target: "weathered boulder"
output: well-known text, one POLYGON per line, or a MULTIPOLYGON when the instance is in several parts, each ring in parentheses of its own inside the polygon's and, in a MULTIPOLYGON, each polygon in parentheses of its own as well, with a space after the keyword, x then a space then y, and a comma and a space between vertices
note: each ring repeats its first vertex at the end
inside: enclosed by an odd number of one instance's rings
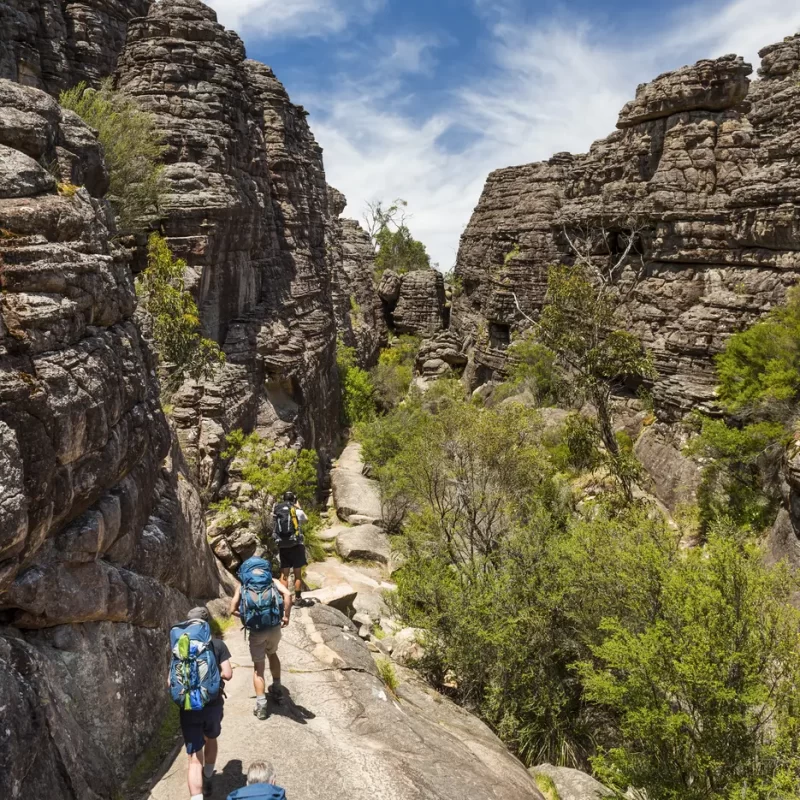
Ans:
POLYGON ((416 357, 415 368, 416 375, 426 380, 433 380, 455 374, 461 374, 468 361, 468 356, 463 352, 461 340, 453 331, 443 330, 432 338, 423 340, 416 357))
POLYGON ((89 129, 42 91, 0 82, 0 119, 16 123, 0 125, 3 150, 25 169, 16 175, 0 174, 0 483, 0 702, 15 725, 0 727, 0 795, 7 797, 111 798, 156 729, 166 705, 164 645, 168 627, 188 611, 191 600, 217 598, 223 590, 222 576, 206 542, 200 502, 160 406, 155 360, 135 318, 135 291, 127 254, 111 237, 109 209, 100 194, 108 183, 101 150, 89 129), (30 167, 34 153, 66 179, 85 176, 85 186, 59 194, 53 179, 30 167))
POLYGON ((391 558, 391 549, 387 534, 380 528, 374 525, 368 524, 345 529, 339 534, 336 541, 336 549, 340 556, 347 561, 359 560, 372 561, 388 564, 391 558))
POLYGON ((642 87, 620 115, 619 129, 581 155, 557 154, 548 161, 498 170, 490 174, 480 201, 461 240, 455 271, 465 289, 453 301, 451 326, 473 353, 468 375, 472 388, 506 372, 506 352, 512 333, 528 327, 544 304, 548 265, 575 259, 566 234, 603 229, 610 235, 610 260, 622 256, 616 235, 634 226, 641 231, 630 266, 644 262, 644 277, 625 305, 627 324, 653 353, 658 375, 653 386, 656 414, 669 422, 696 408, 711 408, 715 404, 713 359, 730 335, 769 311, 800 278, 800 226, 797 222, 798 183, 793 158, 800 136, 800 87, 792 76, 800 66, 800 35, 762 50, 761 80, 749 84, 750 66, 730 55, 671 72, 642 87))
POLYGON ((358 593, 349 584, 341 583, 336 585, 330 586, 304 593, 304 599, 333 608, 345 614, 349 614, 353 612, 353 604, 358 593))
POLYGON ((542 764, 530 769, 531 774, 535 777, 541 775, 551 779, 557 790, 560 800, 602 800, 613 796, 612 792, 591 776, 576 769, 564 767, 558 767, 548 764, 542 764))
POLYGON ((645 429, 635 444, 634 450, 648 477, 656 497, 672 512, 676 511, 680 506, 694 503, 702 480, 702 467, 696 462, 684 455, 681 450, 684 443, 677 432, 664 425, 654 425, 645 429))
POLYGON ((424 649, 421 643, 421 638, 424 632, 420 629, 414 628, 404 628, 392 634, 392 658, 397 662, 406 666, 411 666, 415 662, 420 660, 424 655, 424 649))
POLYGON ((379 486, 377 482, 363 475, 364 466, 361 456, 361 445, 355 442, 350 442, 339 458, 331 474, 331 484, 335 507, 338 517, 345 522, 375 524, 380 525, 383 517, 379 486))

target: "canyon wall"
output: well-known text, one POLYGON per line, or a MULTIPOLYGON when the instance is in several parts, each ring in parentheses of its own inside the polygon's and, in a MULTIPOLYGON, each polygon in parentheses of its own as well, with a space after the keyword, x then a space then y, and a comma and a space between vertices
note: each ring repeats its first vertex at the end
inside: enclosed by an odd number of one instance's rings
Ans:
POLYGON ((642 230, 631 260, 643 258, 645 274, 627 307, 628 325, 653 352, 658 375, 652 388, 658 417, 672 422, 694 408, 713 408, 715 379, 712 360, 732 333, 745 327, 781 301, 800 276, 799 170, 796 157, 800 142, 800 35, 761 50, 760 80, 750 82, 751 67, 733 55, 670 72, 638 88, 635 98, 621 111, 616 131, 581 155, 561 153, 544 162, 498 170, 490 175, 479 203, 461 241, 455 272, 462 289, 454 302, 452 327, 471 346, 471 384, 477 385, 504 373, 510 337, 529 324, 516 307, 517 299, 524 314, 535 317, 543 304, 549 265, 575 259, 568 239, 586 230, 607 230, 613 247, 615 234, 636 227, 642 230))
POLYGON ((90 129, 43 92, 0 79, 0 481, 0 708, 13 725, 0 728, 0 795, 7 797, 110 798, 157 726, 166 704, 164 644, 169 626, 187 611, 191 600, 218 598, 224 580, 206 542, 200 505, 160 407, 155 361, 135 318, 135 291, 127 253, 113 241, 113 218, 103 196, 109 183, 100 148, 90 129))

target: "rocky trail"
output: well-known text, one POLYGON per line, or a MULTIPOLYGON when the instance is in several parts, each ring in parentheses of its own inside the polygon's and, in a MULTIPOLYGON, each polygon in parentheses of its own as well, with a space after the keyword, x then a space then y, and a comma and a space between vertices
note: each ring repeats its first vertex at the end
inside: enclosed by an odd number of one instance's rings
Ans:
MULTIPOLYGON (((244 783, 249 763, 263 758, 272 761, 290 800, 375 800, 485 800, 533 800, 541 797, 527 771, 480 721, 429 687, 400 663, 416 645, 411 631, 400 631, 388 615, 382 594, 391 588, 388 538, 375 523, 380 523, 380 504, 375 484, 363 475, 358 445, 349 445, 333 472, 334 503, 338 517, 362 523, 333 522, 322 535, 329 547, 359 560, 349 562, 332 556, 307 568, 308 582, 319 587, 305 596, 314 599, 314 606, 295 609, 279 648, 287 697, 280 706, 270 700, 268 720, 258 722, 253 714, 252 660, 239 626, 230 628, 225 637, 233 658, 234 676, 229 684, 212 798, 221 800, 244 783), (381 658, 397 679, 396 689, 390 689, 378 669, 381 658), (379 640, 369 634, 379 625, 386 635, 379 640), (348 549, 354 538, 362 541, 361 549, 348 549)), ((177 800, 186 796, 186 756, 177 744, 145 796, 150 800, 177 800)))

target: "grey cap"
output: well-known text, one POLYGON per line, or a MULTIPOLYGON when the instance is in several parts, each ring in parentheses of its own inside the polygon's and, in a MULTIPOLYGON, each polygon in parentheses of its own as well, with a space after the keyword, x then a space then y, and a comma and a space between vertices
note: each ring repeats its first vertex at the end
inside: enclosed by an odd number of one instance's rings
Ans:
POLYGON ((187 619, 200 619, 209 622, 210 618, 209 612, 205 606, 200 606, 194 608, 190 610, 187 616, 187 619))

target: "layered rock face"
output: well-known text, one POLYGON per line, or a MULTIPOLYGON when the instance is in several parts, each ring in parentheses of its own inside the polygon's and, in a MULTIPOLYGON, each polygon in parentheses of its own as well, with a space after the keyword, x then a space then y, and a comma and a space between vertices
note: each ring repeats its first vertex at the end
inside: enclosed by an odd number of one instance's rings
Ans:
POLYGON ((67 3, 62 0, 4 0, 0 5, 0 77, 45 90, 53 95, 82 81, 95 85, 114 70, 117 59, 125 43, 127 24, 131 19, 147 13, 152 0, 91 0, 67 3))
POLYGON ((97 798, 111 796, 154 730, 164 707, 164 647, 168 626, 186 612, 191 598, 212 598, 220 595, 220 573, 207 545, 198 496, 181 474, 184 465, 160 408, 154 359, 134 318, 135 292, 127 256, 110 238, 111 215, 102 197, 109 182, 100 148, 88 127, 44 92, 2 80, 0 86, 0 482, 0 704, 13 726, 0 728, 0 794, 5 797, 97 798), (39 163, 53 164, 51 175, 39 163))
POLYGON ((397 334, 408 334, 431 337, 447 327, 446 301, 443 275, 436 269, 417 270, 401 276, 388 269, 383 275, 378 290, 379 295, 384 304, 390 326, 397 334))
POLYGON ((328 215, 327 192, 320 149, 313 140, 302 109, 293 105, 269 68, 246 59, 241 39, 217 24, 215 12, 196 0, 153 5, 148 17, 132 22, 117 74, 118 88, 136 97, 155 117, 168 145, 165 174, 169 193, 164 204, 162 223, 172 250, 188 261, 205 330, 223 346, 228 362, 217 378, 203 385, 188 385, 175 397, 175 416, 188 457, 197 463, 202 480, 209 482, 225 433, 236 427, 255 429, 280 444, 297 443, 326 452, 332 447, 338 419, 339 393, 335 362, 335 326, 331 295, 331 276, 325 250, 325 221, 328 215))
POLYGON ((380 349, 386 342, 388 332, 381 302, 374 285, 375 251, 370 237, 356 220, 340 218, 346 205, 346 198, 337 190, 329 186, 329 254, 332 259, 333 299, 338 331, 346 345, 355 348, 360 365, 364 368, 371 368, 377 361, 380 349))
POLYGON ((630 262, 644 261, 644 276, 627 307, 628 325, 653 352, 658 372, 653 391, 659 417, 673 421, 692 409, 712 406, 714 394, 713 356, 720 351, 728 337, 782 301, 787 289, 800 278, 800 227, 798 223, 798 169, 794 155, 800 141, 800 87, 793 76, 800 67, 800 37, 795 36, 762 51, 761 81, 749 83, 750 66, 734 55, 704 62, 663 75, 638 89, 636 98, 621 111, 616 132, 597 142, 583 155, 558 154, 546 162, 499 170, 491 174, 461 244, 456 269, 465 290, 454 302, 453 328, 473 346, 472 382, 476 385, 504 371, 510 334, 529 325, 516 306, 517 300, 525 314, 535 317, 544 302, 548 265, 575 260, 569 240, 585 230, 608 231, 612 258, 619 258, 617 233, 641 229, 630 262))

